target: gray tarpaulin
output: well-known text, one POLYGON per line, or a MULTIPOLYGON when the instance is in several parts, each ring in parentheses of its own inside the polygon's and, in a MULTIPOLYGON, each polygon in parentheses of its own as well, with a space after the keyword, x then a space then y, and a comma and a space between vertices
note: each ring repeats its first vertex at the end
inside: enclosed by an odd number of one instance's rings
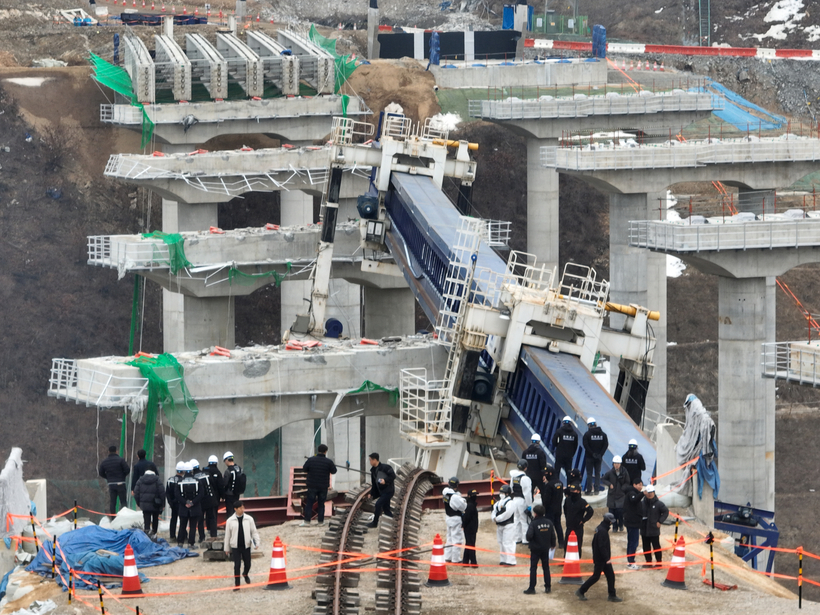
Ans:
MULTIPOLYGON (((682 434, 676 446, 677 462, 682 465, 698 457, 702 458, 697 463, 698 473, 699 495, 702 490, 702 483, 705 479, 713 488, 717 497, 719 489, 719 479, 715 462, 717 455, 717 449, 715 441, 716 427, 710 415, 701 402, 694 394, 689 394, 684 404, 685 414, 685 426, 682 434)), ((680 492, 686 495, 691 495, 691 481, 680 492)))

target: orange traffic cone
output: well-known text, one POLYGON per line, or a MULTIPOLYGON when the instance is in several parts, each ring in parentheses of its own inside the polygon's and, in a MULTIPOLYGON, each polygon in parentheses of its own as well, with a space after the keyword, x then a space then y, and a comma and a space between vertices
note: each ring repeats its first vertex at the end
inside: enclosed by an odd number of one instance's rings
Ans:
POLYGON ((198 16, 198 7, 195 7, 194 15, 197 16, 198 16))
POLYGON ((582 585, 583 583, 581 576, 577 538, 574 531, 568 535, 565 553, 563 573, 559 581, 560 584, 571 584, 582 585))
POLYGON ((287 581, 285 560, 284 555, 284 547, 278 535, 274 540, 271 563, 268 583, 265 588, 267 590, 284 590, 292 588, 287 581))
POLYGON ((647 59, 645 66, 645 70, 649 71, 650 69, 649 61, 647 59))
POLYGON ((666 587, 685 590, 687 589, 685 582, 685 541, 683 536, 680 536, 674 550, 671 562, 666 579, 660 584, 666 587))
POLYGON ((257 15, 256 22, 259 22, 260 20, 260 14, 258 13, 257 15))
POLYGON ((430 571, 428 581, 424 584, 430 587, 446 586, 450 585, 447 575, 446 567, 444 557, 444 549, 442 540, 439 534, 435 535, 433 546, 430 571))
POLYGON ((665 71, 665 68, 664 63, 662 60, 660 67, 660 71, 663 72, 665 71))
POLYGON ((657 72, 658 68, 658 65, 656 61, 654 61, 653 66, 653 71, 656 72, 657 72))
POLYGON ((628 71, 633 71, 634 69, 634 63, 631 59, 630 63, 628 71))
POLYGON ((183 15, 187 15, 187 9, 184 5, 183 8, 183 15))
POLYGON ((123 576, 122 590, 121 594, 124 598, 143 594, 141 588, 138 570, 136 564, 134 553, 132 548, 129 543, 126 547, 124 555, 123 576))
POLYGON ((164 2, 163 2, 161 10, 162 12, 166 12, 166 8, 164 2))

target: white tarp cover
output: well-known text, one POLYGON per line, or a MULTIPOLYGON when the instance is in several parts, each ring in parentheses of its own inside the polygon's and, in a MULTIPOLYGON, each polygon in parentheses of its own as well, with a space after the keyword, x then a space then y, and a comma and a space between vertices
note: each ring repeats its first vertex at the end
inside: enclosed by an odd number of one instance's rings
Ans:
POLYGON ((15 535, 20 536, 23 530, 29 523, 28 518, 8 518, 8 514, 29 516, 31 509, 30 500, 23 476, 22 449, 15 447, 7 460, 4 468, 0 473, 0 539, 15 535))
MULTIPOLYGON (((711 462, 715 454, 714 443, 716 428, 712 418, 699 399, 693 394, 689 394, 684 404, 685 414, 685 424, 683 433, 677 443, 676 450, 678 464, 682 465, 700 456, 706 461, 711 462)), ((691 495, 692 483, 690 480, 680 492, 686 495, 691 495)))

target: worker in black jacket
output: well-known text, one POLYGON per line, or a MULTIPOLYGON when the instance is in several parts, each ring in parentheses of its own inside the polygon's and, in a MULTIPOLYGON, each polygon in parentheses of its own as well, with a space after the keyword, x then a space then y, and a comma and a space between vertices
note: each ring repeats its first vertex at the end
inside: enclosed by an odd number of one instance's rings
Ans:
POLYGON ((208 460, 208 464, 202 471, 208 475, 210 488, 213 492, 212 496, 206 498, 203 502, 203 513, 208 531, 211 538, 216 538, 218 534, 217 515, 220 501, 224 498, 224 488, 223 477, 218 467, 218 459, 216 455, 211 455, 208 460))
POLYGON ((630 475, 630 481, 634 483, 635 479, 642 479, 642 475, 646 468, 645 462, 643 457, 638 451, 638 444, 635 439, 631 439, 628 444, 628 450, 622 457, 623 463, 630 475))
POLYGON ((539 434, 532 434, 530 446, 522 453, 522 458, 527 460, 527 464, 526 473, 532 482, 533 494, 540 492, 543 486, 544 473, 547 463, 547 459, 546 454, 541 444, 541 438, 539 434))
POLYGON ((593 574, 576 592, 576 596, 583 601, 587 601, 586 592, 600 579, 601 573, 606 576, 609 602, 620 602, 624 600, 616 595, 614 570, 611 561, 611 551, 609 529, 614 520, 614 515, 606 513, 600 525, 596 528, 592 541, 592 553, 594 568, 593 574))
POLYGON ((563 507, 566 521, 565 546, 565 552, 570 533, 574 532, 577 540, 579 557, 581 557, 583 543, 584 529, 584 524, 591 519, 594 513, 593 509, 581 495, 581 485, 576 483, 569 486, 569 491, 565 499, 563 507))
POLYGON ((193 476, 199 482, 204 494, 201 504, 202 514, 198 519, 197 526, 200 542, 205 541, 205 533, 206 523, 211 536, 216 537, 216 512, 219 502, 218 490, 211 483, 211 475, 200 467, 199 461, 193 458, 190 462, 193 469, 193 476))
POLYGON ((151 461, 146 459, 147 452, 143 449, 137 450, 138 462, 133 466, 131 474, 131 494, 134 495, 135 487, 137 482, 144 474, 148 470, 152 470, 157 476, 159 473, 157 466, 151 461))
POLYGON ((613 466, 603 477, 603 483, 608 486, 607 499, 607 506, 610 512, 616 517, 611 531, 617 532, 623 530, 623 509, 625 501, 625 495, 624 490, 629 484, 629 474, 622 464, 621 456, 613 456, 613 466))
POLYGON ((562 425, 557 429, 553 438, 552 443, 555 456, 555 473, 556 477, 560 478, 562 468, 567 476, 569 485, 569 473, 573 466, 573 459, 578 447, 578 436, 572 425, 572 420, 569 416, 565 416, 562 421, 562 425))
POLYGON ((225 503, 226 515, 228 518, 234 514, 234 502, 240 499, 245 490, 245 475, 241 467, 236 463, 232 451, 226 451, 223 455, 223 460, 227 466, 223 476, 223 498, 225 503))
POLYGON ((302 468, 307 472, 306 485, 307 490, 305 497, 304 518, 299 527, 308 526, 313 515, 313 507, 314 501, 318 502, 317 521, 320 526, 324 524, 324 509, 330 483, 330 476, 338 471, 334 462, 326 456, 328 448, 325 444, 319 444, 316 455, 307 459, 302 468))
POLYGON ((528 527, 526 536, 531 553, 530 560, 530 571, 529 588, 522 593, 529 594, 535 594, 535 589, 537 582, 537 570, 539 561, 541 562, 545 586, 545 593, 551 593, 551 579, 549 567, 549 560, 555 549, 557 540, 553 524, 546 516, 546 511, 543 505, 537 505, 532 509, 535 517, 528 527))
POLYGON ((201 503, 205 496, 204 491, 193 475, 193 469, 190 463, 186 463, 183 467, 183 479, 177 484, 176 497, 179 511, 180 527, 177 537, 179 547, 183 547, 187 537, 189 541, 189 548, 194 550, 198 520, 202 513, 201 503))
POLYGON ((101 463, 99 469, 99 475, 107 481, 110 501, 109 511, 112 515, 117 513, 117 497, 121 508, 127 506, 127 489, 126 478, 130 471, 130 469, 126 461, 117 454, 118 447, 112 444, 109 448, 109 455, 101 463))
POLYGON ((467 506, 462 515, 462 526, 465 538, 465 544, 466 546, 462 560, 462 565, 477 566, 476 553, 475 548, 479 522, 477 507, 477 503, 478 491, 472 489, 467 496, 467 506))
POLYGON ((632 484, 624 487, 624 501, 623 520, 627 533, 627 568, 633 570, 639 570, 640 566, 635 563, 635 556, 639 542, 643 516, 642 505, 642 501, 644 497, 642 480, 640 478, 633 480, 632 484))
POLYGON ((373 528, 377 527, 379 518, 382 512, 388 517, 393 517, 389 502, 393 498, 394 490, 395 473, 390 465, 381 463, 379 453, 374 453, 369 454, 369 460, 371 467, 371 488, 370 497, 376 500, 373 520, 367 527, 373 528))
POLYGON ((165 499, 166 495, 164 486, 155 472, 149 469, 145 471, 135 485, 134 493, 135 501, 143 513, 144 531, 150 537, 156 536, 158 525, 159 514, 164 507, 165 499))
POLYGON ((556 531, 559 547, 564 548, 563 540, 564 538, 561 519, 565 492, 560 478, 555 474, 553 466, 548 463, 545 469, 545 480, 541 495, 542 504, 545 508, 547 517, 551 520, 556 531))
POLYGON ((641 528, 642 546, 646 563, 650 564, 652 560, 652 555, 651 551, 655 550, 655 558, 659 568, 662 561, 662 554, 660 542, 660 527, 669 515, 668 507, 656 496, 654 485, 647 485, 644 490, 645 496, 642 502, 642 524, 641 528))
POLYGON ((601 479, 601 469, 603 457, 608 448, 608 438, 594 418, 591 417, 587 419, 587 431, 583 437, 583 444, 586 454, 585 458, 586 472, 586 489, 585 493, 588 495, 598 494, 601 489, 600 485, 601 479))
POLYGON ((181 461, 176 464, 176 474, 168 479, 166 483, 166 500, 169 506, 171 514, 170 519, 169 535, 171 543, 176 541, 179 505, 176 498, 177 488, 177 484, 183 479, 185 463, 181 461))

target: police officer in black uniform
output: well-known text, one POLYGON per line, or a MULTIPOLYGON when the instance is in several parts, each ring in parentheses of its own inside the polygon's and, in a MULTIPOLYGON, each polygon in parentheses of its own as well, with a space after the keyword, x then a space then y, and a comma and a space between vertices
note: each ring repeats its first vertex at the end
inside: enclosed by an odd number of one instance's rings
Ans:
POLYGON ((569 416, 565 416, 562 421, 562 425, 557 429, 552 442, 555 455, 555 473, 556 477, 560 478, 561 470, 564 470, 569 482, 569 473, 573 466, 573 459, 578 447, 578 436, 572 425, 572 420, 569 416))
POLYGON ((570 533, 574 532, 577 540, 579 557, 581 557, 583 543, 584 529, 584 524, 591 519, 594 513, 593 509, 581 496, 581 488, 580 484, 576 483, 568 486, 568 493, 565 499, 564 506, 564 514, 566 519, 565 550, 570 533))
POLYGON ((208 465, 203 471, 208 474, 210 485, 214 492, 213 500, 203 501, 203 512, 207 529, 211 538, 216 538, 218 534, 217 518, 217 514, 220 502, 224 496, 224 488, 222 474, 218 467, 218 459, 216 455, 211 455, 208 460, 208 465))
POLYGON ((223 455, 223 461, 226 463, 227 467, 223 475, 224 497, 227 518, 234 514, 234 502, 240 499, 244 489, 240 484, 240 478, 243 474, 241 466, 236 464, 232 452, 228 451, 223 455))
POLYGON ((462 564, 474 567, 477 566, 476 553, 475 549, 470 547, 475 547, 479 522, 477 506, 478 491, 474 489, 467 494, 467 506, 462 515, 462 525, 465 538, 465 544, 468 548, 464 549, 464 554, 462 560, 462 564))
POLYGON ((622 457, 622 461, 630 476, 630 483, 634 484, 637 479, 642 479, 642 474, 646 467, 643 456, 638 451, 638 444, 635 439, 631 439, 628 444, 628 451, 622 457))
POLYGON ((178 546, 183 547, 187 537, 189 541, 189 548, 194 549, 198 521, 202 514, 201 502, 204 498, 204 491, 201 487, 199 481, 193 477, 193 469, 190 463, 186 463, 182 480, 177 485, 177 499, 179 511, 180 525, 178 536, 178 546))
POLYGON ((541 444, 541 438, 539 434, 532 434, 530 446, 522 453, 522 458, 527 460, 527 467, 526 472, 532 482, 533 494, 542 490, 544 483, 544 473, 547 463, 547 459, 546 454, 541 444))
POLYGON ((601 480, 601 468, 603 457, 608 448, 608 437, 593 417, 587 418, 587 431, 583 437, 583 444, 586 454, 585 460, 586 470, 586 486, 585 495, 591 495, 599 493, 601 490, 600 484, 601 480))
POLYGON ((562 510, 564 499, 564 490, 563 485, 559 477, 555 474, 553 466, 548 463, 545 469, 545 480, 543 489, 541 494, 542 503, 546 511, 545 516, 551 520, 556 531, 559 546, 563 548, 563 540, 564 536, 561 522, 562 510))
POLYGON ((197 459, 192 459, 190 462, 193 468, 193 476, 199 483, 204 495, 201 503, 202 513, 198 519, 197 524, 200 542, 205 541, 205 527, 207 518, 209 531, 213 528, 215 532, 211 535, 215 537, 216 519, 216 507, 219 501, 217 493, 211 484, 211 477, 209 473, 202 470, 197 459), (212 522, 209 517, 213 518, 212 522))
POLYGON ((177 484, 182 480, 185 466, 185 462, 178 462, 176 465, 176 474, 168 479, 166 485, 166 500, 169 506, 171 512, 169 532, 170 539, 172 542, 176 540, 177 531, 178 515, 179 506, 177 500, 177 484))
POLYGON ((529 594, 535 594, 535 588, 537 581, 537 568, 540 560, 542 567, 545 586, 545 593, 551 593, 551 579, 549 565, 550 551, 556 547, 556 538, 554 526, 546 516, 544 505, 537 505, 532 509, 535 516, 534 520, 529 525, 526 536, 531 553, 529 587, 522 593, 529 594))

